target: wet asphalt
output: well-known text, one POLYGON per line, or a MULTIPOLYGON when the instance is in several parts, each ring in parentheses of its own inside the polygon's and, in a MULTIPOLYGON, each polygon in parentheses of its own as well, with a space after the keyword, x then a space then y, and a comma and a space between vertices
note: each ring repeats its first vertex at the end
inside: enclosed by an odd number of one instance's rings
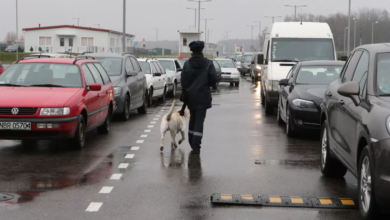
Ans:
POLYGON ((158 103, 143 116, 133 112, 128 122, 113 120, 110 135, 98 135, 95 130, 87 134, 87 147, 81 151, 69 151, 64 141, 40 141, 37 148, 23 148, 18 141, 0 140, 0 191, 13 196, 12 200, 0 202, 1 220, 28 219, 34 220, 47 219, 169 219, 279 219, 360 219, 359 210, 348 210, 305 208, 235 206, 210 205, 209 197, 214 193, 233 194, 249 194, 314 197, 349 198, 357 199, 357 179, 349 173, 342 179, 325 178, 320 171, 320 138, 318 133, 307 133, 295 138, 288 138, 285 134, 285 127, 277 123, 275 115, 266 116, 260 100, 260 86, 242 77, 240 87, 232 87, 228 84, 220 84, 219 89, 213 92, 213 108, 207 112, 202 148, 200 156, 191 155, 187 140, 174 151, 170 150, 170 134, 166 134, 164 151, 160 153, 160 122, 173 100, 168 99, 166 104, 158 103), (94 212, 85 211, 92 204, 93 209, 95 201, 100 208, 94 212), (98 193, 104 187, 113 187, 111 192, 107 194, 98 193), (119 174, 117 180, 110 179, 114 174, 119 174))

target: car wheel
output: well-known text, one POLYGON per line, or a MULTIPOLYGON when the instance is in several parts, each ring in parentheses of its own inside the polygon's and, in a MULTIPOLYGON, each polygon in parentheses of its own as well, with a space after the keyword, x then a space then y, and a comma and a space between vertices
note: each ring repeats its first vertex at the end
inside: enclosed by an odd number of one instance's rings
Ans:
POLYGON ((146 114, 147 112, 147 100, 148 102, 147 96, 147 92, 145 91, 143 99, 143 103, 142 106, 137 109, 138 113, 141 114, 146 114))
POLYGON ((121 113, 121 118, 123 121, 127 121, 129 119, 130 115, 130 100, 131 102, 129 95, 126 95, 125 101, 122 114, 121 113))
POLYGON ((277 114, 277 121, 280 125, 281 124, 284 122, 283 119, 282 120, 280 113, 281 115, 280 104, 281 103, 278 103, 277 114))
POLYGON ((79 117, 79 118, 76 131, 74 136, 69 142, 69 146, 74 149, 80 150, 80 149, 84 148, 85 144, 86 126, 84 118, 81 114, 79 117))
POLYGON ((239 82, 236 82, 235 85, 237 88, 239 86, 239 82))
POLYGON ((147 105, 148 103, 148 107, 152 107, 153 105, 153 92, 152 88, 150 88, 147 96, 148 100, 147 105))
POLYGON ((234 83, 230 83, 231 88, 233 85, 234 87, 234 83))
POLYGON ((171 92, 169 93, 170 97, 174 97, 172 98, 176 97, 176 89, 177 85, 176 87, 176 82, 173 83, 173 88, 171 92))
POLYGON ((286 107, 286 132, 287 136, 292 137, 295 135, 295 131, 293 130, 292 129, 292 121, 290 115, 290 109, 288 105, 286 107))
POLYGON ((108 113, 104 122, 101 126, 97 127, 97 130, 99 134, 108 134, 110 130, 110 124, 111 120, 112 112, 111 108, 109 108, 108 113))
POLYGON ((264 98, 265 112, 268 116, 269 115, 273 113, 273 107, 267 100, 265 96, 264 98))
POLYGON ((160 99, 159 97, 159 101, 163 103, 164 105, 166 101, 166 86, 164 89, 163 95, 162 95, 160 99))
POLYGON ((321 131, 321 171, 324 175, 332 177, 342 177, 346 174, 347 170, 347 168, 337 159, 333 157, 330 151, 329 140, 329 136, 327 128, 327 122, 326 119, 323 123, 321 131))
POLYGON ((374 174, 373 169, 373 164, 370 159, 368 151, 368 145, 362 151, 359 161, 358 180, 358 185, 359 193, 358 200, 360 212, 364 219, 376 219, 379 214, 379 208, 376 202, 375 197, 375 193, 373 179, 374 179, 373 174, 374 174))

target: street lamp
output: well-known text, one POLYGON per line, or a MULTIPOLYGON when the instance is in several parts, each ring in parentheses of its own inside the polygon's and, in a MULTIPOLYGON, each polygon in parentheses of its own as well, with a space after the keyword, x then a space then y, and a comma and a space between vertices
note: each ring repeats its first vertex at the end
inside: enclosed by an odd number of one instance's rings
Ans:
POLYGON ((122 51, 124 54, 126 46, 125 42, 126 30, 126 0, 123 0, 123 33, 122 46, 123 50, 122 48, 123 51, 122 51))
POLYGON ((253 47, 254 49, 253 42, 253 27, 258 26, 256 25, 248 25, 246 26, 251 27, 251 52, 253 52, 253 47))
POLYGON ((201 3, 204 2, 210 2, 213 0, 189 0, 187 1, 194 2, 198 2, 198 25, 199 23, 198 28, 198 40, 200 40, 200 33, 201 35, 200 30, 200 15, 201 3))
POLYGON ((353 18, 354 22, 354 48, 356 48, 356 23, 358 19, 357 18, 353 18))
POLYGON ((277 18, 283 17, 281 16, 264 16, 267 18, 272 18, 272 23, 274 23, 274 19, 277 18))
POLYGON ((227 44, 226 47, 227 45, 226 52, 229 53, 229 31, 226 32, 227 36, 227 44))
POLYGON ((349 55, 350 51, 350 31, 351 23, 350 25, 351 21, 351 0, 349 0, 349 5, 348 20, 348 33, 347 48, 347 56, 349 55))
POLYGON ((374 25, 380 23, 378 21, 374 21, 376 22, 372 23, 372 45, 374 42, 374 25))
MULTIPOLYGON (((193 8, 187 7, 187 9, 194 10, 195 12, 195 21, 194 26, 196 29, 196 22, 197 18, 196 20, 197 15, 196 14, 198 13, 196 13, 198 9, 198 8, 193 8)), ((199 8, 201 9, 206 9, 204 8, 199 8)))
POLYGON ((157 52, 158 42, 158 28, 151 28, 156 30, 156 50, 157 52))
POLYGON ((307 7, 307 5, 287 5, 287 4, 284 6, 289 7, 294 7, 295 9, 295 21, 297 21, 297 7, 307 7))
POLYGON ((346 47, 346 34, 347 36, 346 32, 348 28, 349 27, 345 27, 344 34, 344 48, 343 53, 345 53, 346 47))
POLYGON ((18 32, 18 0, 16 0, 16 40, 17 44, 16 57, 16 61, 18 61, 18 53, 19 47, 18 32))
POLYGON ((207 43, 207 21, 209 20, 213 20, 213 18, 209 18, 205 19, 201 19, 201 20, 205 20, 205 46, 207 43))
POLYGON ((260 41, 259 46, 259 50, 261 47, 261 21, 254 21, 255 23, 258 22, 259 24, 259 43, 260 41))
POLYGON ((80 18, 71 18, 73 19, 77 19, 78 23, 77 26, 79 26, 79 22, 80 18))

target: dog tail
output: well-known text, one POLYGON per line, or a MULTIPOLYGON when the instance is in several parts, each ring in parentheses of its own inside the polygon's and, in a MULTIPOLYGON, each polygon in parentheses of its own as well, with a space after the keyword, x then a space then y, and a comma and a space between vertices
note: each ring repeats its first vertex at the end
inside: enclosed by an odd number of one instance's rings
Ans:
POLYGON ((173 114, 176 103, 176 100, 174 100, 170 109, 167 115, 167 121, 170 121, 172 114, 173 114))

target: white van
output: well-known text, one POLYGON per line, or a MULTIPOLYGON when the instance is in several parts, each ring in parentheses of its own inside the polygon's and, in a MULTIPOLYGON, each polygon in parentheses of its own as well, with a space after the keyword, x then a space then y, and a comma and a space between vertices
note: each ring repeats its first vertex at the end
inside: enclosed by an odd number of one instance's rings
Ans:
POLYGON ((279 80, 286 78, 287 75, 292 66, 296 65, 296 62, 310 60, 337 60, 332 31, 327 23, 299 22, 277 22, 272 25, 269 33, 267 33, 264 43, 263 49, 264 57, 264 62, 262 66, 261 81, 262 84, 261 89, 262 104, 265 105, 266 114, 270 114, 277 105, 279 97, 279 80))

